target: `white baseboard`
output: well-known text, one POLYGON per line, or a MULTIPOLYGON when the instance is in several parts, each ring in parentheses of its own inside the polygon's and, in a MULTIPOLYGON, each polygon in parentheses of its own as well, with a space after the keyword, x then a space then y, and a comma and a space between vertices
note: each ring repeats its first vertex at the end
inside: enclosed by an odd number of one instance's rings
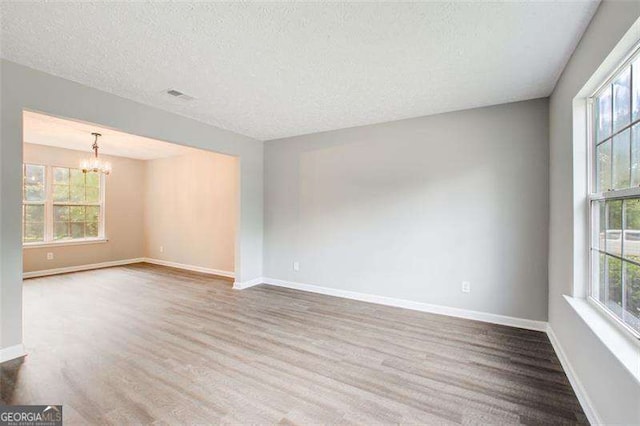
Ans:
POLYGON ((232 278, 236 277, 234 272, 215 269, 185 264, 169 261, 151 258, 143 258, 142 261, 149 263, 186 270, 227 277, 232 278))
POLYGON ((6 348, 0 349, 0 363, 1 363, 17 358, 27 355, 23 344, 19 344, 12 346, 6 348))
POLYGON ((97 263, 44 270, 28 272, 23 273, 23 279, 75 272, 125 265, 144 262, 165 266, 221 276, 233 278, 235 275, 233 272, 207 268, 151 258, 134 258, 115 261, 97 263))
POLYGON ((127 259, 115 261, 97 263, 91 264, 81 265, 59 268, 44 270, 28 272, 23 273, 23 279, 39 277, 59 274, 82 271, 109 267, 120 266, 129 264, 138 263, 145 261, 144 258, 135 258, 131 259, 127 259))
POLYGON ((564 371, 576 395, 585 414, 592 425, 598 425, 603 424, 584 388, 581 382, 577 376, 551 326, 549 325, 547 329, 547 334, 552 345, 556 353, 564 371))
POLYGON ((248 281, 242 282, 235 281, 233 285, 233 289, 240 290, 241 290, 261 284, 263 284, 265 279, 261 277, 259 277, 248 281))
POLYGON ((299 283, 264 277, 261 282, 271 285, 316 293, 385 305, 461 318, 539 331, 547 331, 547 322, 520 318, 456 308, 382 296, 324 287, 308 284, 299 283))

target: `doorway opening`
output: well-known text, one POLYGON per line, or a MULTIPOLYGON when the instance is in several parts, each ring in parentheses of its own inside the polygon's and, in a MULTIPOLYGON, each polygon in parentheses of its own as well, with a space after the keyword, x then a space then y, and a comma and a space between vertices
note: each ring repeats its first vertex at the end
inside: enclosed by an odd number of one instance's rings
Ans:
POLYGON ((26 278, 133 263, 146 262, 225 277, 231 281, 235 274, 237 234, 239 211, 239 161, 237 157, 133 135, 99 125, 55 117, 26 110, 23 114, 23 271, 26 278), (95 158, 96 152, 92 147, 97 138, 97 157, 112 167, 108 175, 96 169, 82 171, 83 160, 95 158))

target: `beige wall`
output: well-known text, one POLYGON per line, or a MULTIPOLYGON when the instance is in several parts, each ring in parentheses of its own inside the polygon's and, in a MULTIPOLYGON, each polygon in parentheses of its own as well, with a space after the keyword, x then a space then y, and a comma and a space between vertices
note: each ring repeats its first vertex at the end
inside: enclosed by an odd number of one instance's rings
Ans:
MULTIPOLYGON (((145 162, 128 158, 104 156, 112 163, 114 172, 107 179, 105 198, 106 234, 108 242, 82 245, 23 249, 23 271, 27 272, 144 257, 143 224, 143 197, 140 196, 144 182, 145 162), (54 254, 54 260, 47 260, 46 256, 49 251, 54 254)), ((81 159, 87 156, 88 152, 24 143, 24 161, 29 163, 76 167, 81 159)))
MULTIPOLYGON (((105 155, 113 164, 113 173, 107 177, 106 192, 106 243, 23 249, 23 272, 28 272, 145 257, 222 271, 234 272, 236 226, 238 211, 238 160, 234 157, 201 151, 183 156, 146 161, 105 155), (48 252, 54 253, 54 260, 45 259, 48 252), (164 246, 164 252, 160 252, 160 246, 164 246)), ((79 160, 86 156, 88 152, 24 143, 24 161, 30 163, 77 167, 79 160)))
POLYGON ((145 212, 145 248, 148 257, 228 272, 234 272, 234 261, 237 209, 239 161, 234 157, 206 152, 200 152, 183 156, 147 161, 145 212), (160 251, 161 245, 165 251, 160 251))

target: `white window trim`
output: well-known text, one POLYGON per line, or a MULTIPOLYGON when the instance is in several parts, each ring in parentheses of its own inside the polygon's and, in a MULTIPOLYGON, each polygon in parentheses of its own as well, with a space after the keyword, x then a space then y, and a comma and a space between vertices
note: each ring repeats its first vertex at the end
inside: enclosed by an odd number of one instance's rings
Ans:
POLYGON ((591 277, 590 240, 591 230, 590 226, 591 214, 589 206, 590 202, 591 162, 591 147, 588 133, 590 120, 588 116, 592 111, 587 99, 593 94, 614 74, 619 65, 632 56, 638 46, 638 34, 640 34, 640 19, 638 19, 577 93, 573 100, 572 111, 573 126, 572 130, 573 184, 572 203, 573 211, 572 246, 573 250, 571 291, 570 295, 564 295, 564 299, 570 307, 612 354, 627 370, 636 381, 640 384, 640 341, 621 328, 616 320, 589 299, 590 277, 591 277))
MULTIPOLYGON (((100 203, 72 203, 74 202, 63 203, 66 205, 93 205, 100 206, 100 212, 98 233, 98 237, 77 239, 53 240, 54 231, 53 210, 54 203, 53 198, 53 168, 60 168, 77 169, 79 168, 66 165, 48 164, 41 164, 33 162, 23 162, 27 164, 41 166, 45 167, 44 233, 44 241, 32 242, 23 242, 23 249, 45 247, 52 247, 104 243, 109 241, 106 235, 106 175, 100 174, 100 203)), ((23 200, 23 204, 31 204, 42 205, 42 201, 31 202, 23 200)), ((23 226, 24 218, 21 218, 21 226, 23 226)), ((25 191, 23 186, 22 191, 25 191)))
POLYGON ((66 240, 46 242, 41 242, 23 243, 23 249, 30 249, 50 247, 69 246, 84 245, 106 243, 110 240, 103 238, 86 238, 84 239, 80 239, 66 240))
MULTIPOLYGON (((600 192, 594 192, 596 178, 596 152, 594 106, 596 97, 600 94, 603 88, 609 86, 623 69, 631 65, 633 61, 640 59, 640 43, 636 43, 622 61, 614 68, 597 88, 586 98, 587 114, 586 120, 587 164, 587 188, 588 242, 588 284, 586 293, 588 302, 603 315, 613 322, 616 327, 624 333, 628 333, 636 342, 640 342, 640 332, 632 328, 600 302, 593 294, 594 284, 593 258, 592 256, 594 241, 592 201, 596 201, 613 199, 618 200, 629 198, 640 198, 640 187, 634 187, 617 190, 611 190, 600 192)), ((630 129, 635 125, 640 123, 640 118, 634 121, 630 119, 630 124, 623 129, 630 129)), ((618 258, 624 262, 636 263, 609 253, 605 254, 618 258)), ((614 135, 623 132, 619 130, 608 136, 613 140, 614 135)))

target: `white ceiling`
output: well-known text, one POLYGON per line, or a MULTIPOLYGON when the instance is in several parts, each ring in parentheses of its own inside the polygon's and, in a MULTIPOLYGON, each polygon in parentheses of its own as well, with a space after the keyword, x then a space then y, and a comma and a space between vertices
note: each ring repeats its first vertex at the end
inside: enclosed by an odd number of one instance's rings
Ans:
POLYGON ((91 133, 95 132, 103 134, 99 140, 99 153, 104 154, 146 160, 183 155, 199 150, 183 146, 125 133, 102 127, 93 124, 63 119, 33 112, 24 111, 23 116, 23 138, 26 143, 53 146, 57 147, 90 152, 94 139, 91 133))
POLYGON ((599 3, 593 1, 448 2, 414 3, 322 3, 104 2, 1 2, 1 57, 110 92, 262 140, 400 119, 474 107, 548 96, 599 3), (171 87, 196 98, 193 102, 171 98, 162 92, 171 87))

